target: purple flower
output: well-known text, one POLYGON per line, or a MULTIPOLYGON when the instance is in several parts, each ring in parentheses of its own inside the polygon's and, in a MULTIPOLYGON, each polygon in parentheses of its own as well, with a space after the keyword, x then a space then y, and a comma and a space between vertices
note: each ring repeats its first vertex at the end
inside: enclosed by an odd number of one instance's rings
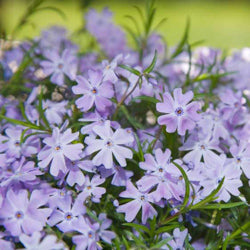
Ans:
POLYGON ((126 130, 119 128, 114 132, 111 128, 110 121, 106 121, 103 126, 94 126, 93 130, 101 139, 97 139, 92 136, 87 137, 84 142, 89 145, 86 149, 87 154, 91 154, 95 152, 99 151, 92 160, 95 165, 98 166, 103 164, 108 169, 113 167, 113 155, 118 162, 122 167, 126 166, 126 158, 132 159, 133 155, 131 150, 121 145, 127 144, 133 142, 134 138, 131 134, 127 133, 126 130))
POLYGON ((86 209, 81 200, 77 199, 75 201, 73 205, 72 204, 72 199, 69 195, 67 198, 62 200, 58 202, 57 207, 52 213, 49 219, 48 218, 48 223, 51 227, 56 225, 62 232, 68 232, 74 230, 73 224, 75 220, 78 220, 81 215, 85 214, 86 209))
POLYGON ((212 107, 210 107, 210 108, 206 110, 207 111, 203 113, 202 116, 201 120, 198 123, 198 127, 202 129, 204 134, 205 132, 207 135, 209 130, 210 131, 212 132, 212 136, 213 138, 218 140, 220 138, 227 139, 229 136, 229 132, 226 128, 225 123, 225 121, 221 119, 221 115, 219 110, 212 107))
MULTIPOLYGON (((84 118, 80 118, 79 121, 86 122, 91 122, 90 124, 86 125, 81 128, 81 133, 84 134, 95 134, 93 131, 93 127, 97 125, 103 125, 104 123, 107 119, 107 117, 102 114, 99 114, 96 110, 95 112, 86 114, 84 114, 84 118)), ((111 121, 111 127, 115 129, 120 128, 120 124, 116 121, 111 121)))
POLYGON ((19 236, 23 232, 26 234, 31 234, 37 231, 41 231, 45 225, 47 218, 51 213, 51 208, 39 208, 46 204, 49 196, 44 195, 38 190, 33 191, 29 200, 28 198, 28 194, 27 190, 21 190, 17 193, 10 189, 7 193, 6 197, 0 210, 0 216, 2 220, 2 225, 14 236, 19 236))
POLYGON ((116 83, 118 80, 118 78, 115 72, 115 68, 116 69, 119 62, 120 61, 121 61, 123 57, 122 54, 118 54, 109 64, 108 60, 103 60, 102 63, 103 68, 104 66, 103 73, 103 80, 106 81, 111 81, 112 83, 116 83))
POLYGON ((129 180, 132 175, 133 177, 133 172, 131 171, 126 170, 122 167, 118 166, 115 166, 111 169, 106 169, 106 168, 101 166, 99 169, 100 173, 101 171, 101 176, 105 178, 109 177, 109 176, 113 175, 113 177, 111 183, 112 185, 119 186, 126 186, 127 181, 129 180))
POLYGON ((246 142, 242 141, 237 145, 235 144, 230 147, 230 151, 233 157, 234 157, 230 163, 234 169, 235 166, 236 167, 241 168, 244 173, 249 180, 250 178, 250 144, 246 142))
POLYGON ((242 120, 244 112, 247 109, 243 106, 246 101, 242 96, 242 92, 240 91, 239 91, 236 93, 233 92, 233 90, 226 88, 221 92, 219 96, 222 102, 221 112, 222 116, 224 120, 228 120, 231 123, 235 124, 239 124, 243 119, 242 120))
POLYGON ((47 101, 43 101, 42 105, 44 110, 45 110, 44 113, 46 117, 50 124, 57 124, 57 125, 61 124, 63 120, 63 116, 65 115, 67 111, 66 106, 68 103, 68 101, 54 102, 53 102, 49 100, 45 100, 47 101))
POLYGON ((168 92, 164 93, 163 98, 163 103, 157 103, 156 107, 157 111, 167 114, 163 115, 158 118, 158 123, 161 125, 166 125, 166 132, 173 133, 177 130, 179 135, 184 135, 187 130, 193 130, 197 121, 200 119, 200 115, 196 113, 199 110, 200 106, 198 102, 193 102, 189 103, 193 97, 193 93, 194 92, 190 91, 185 94, 182 94, 181 88, 178 88, 173 91, 174 99, 172 97, 168 92))
POLYGON ((66 181, 68 185, 73 186, 74 184, 78 184, 80 186, 84 184, 85 178, 84 174, 83 174, 82 170, 88 171, 89 172, 94 166, 92 162, 93 161, 88 160, 80 161, 70 161, 66 159, 66 164, 68 169, 66 181))
POLYGON ((8 235, 8 234, 0 232, 0 249, 9 250, 14 250, 15 248, 14 244, 12 244, 14 243, 7 240, 4 239, 4 237, 8 235))
POLYGON ((184 151, 190 151, 184 156, 183 160, 187 163, 188 163, 192 162, 195 166, 200 164, 202 157, 205 163, 205 164, 210 165, 214 163, 219 160, 219 156, 215 153, 212 151, 214 150, 218 152, 222 153, 222 150, 218 147, 219 141, 216 139, 211 138, 211 137, 209 133, 205 135, 201 133, 195 133, 189 137, 182 147, 179 148, 179 150, 184 151))
POLYGON ((25 142, 26 143, 21 143, 21 136, 23 132, 23 129, 19 127, 15 127, 11 128, 12 127, 5 129, 6 136, 1 136, 0 134, 0 152, 5 152, 8 157, 20 158, 21 155, 26 156, 30 156, 37 153, 38 151, 37 138, 31 137, 28 138, 25 142))
POLYGON ((54 189, 50 190, 49 195, 49 207, 52 208, 56 208, 58 204, 59 202, 60 204, 63 200, 63 202, 68 199, 72 196, 72 192, 67 190, 65 188, 61 189, 54 189))
POLYGON ((106 214, 102 213, 98 216, 98 220, 99 219, 101 224, 100 225, 99 231, 98 233, 101 239, 106 242, 110 244, 111 244, 112 238, 113 240, 116 236, 114 232, 107 230, 106 229, 110 227, 112 223, 112 222, 109 218, 108 220, 106 214))
POLYGON ((141 208, 142 208, 142 223, 144 224, 146 223, 148 218, 154 219, 152 218, 157 215, 157 212, 149 202, 153 202, 153 198, 151 194, 149 194, 146 192, 142 192, 137 189, 130 181, 128 181, 126 186, 126 190, 122 192, 119 196, 125 198, 132 198, 133 200, 125 204, 121 205, 117 208, 117 212, 125 213, 125 220, 129 222, 133 221, 141 208))
POLYGON ((110 57, 114 57, 119 54, 124 52, 127 50, 125 33, 117 26, 113 24, 112 19, 112 13, 106 8, 100 13, 99 13, 95 10, 91 9, 86 15, 85 20, 86 18, 86 27, 89 32, 96 38, 100 45, 103 50, 104 53, 110 57))
POLYGON ((30 236, 23 234, 21 234, 19 238, 21 243, 24 245, 25 249, 30 250, 45 250, 43 249, 51 250, 49 249, 58 250, 65 250, 67 249, 62 242, 57 242, 57 239, 55 235, 47 235, 44 237, 41 236, 43 235, 39 232, 35 232, 30 236))
POLYGON ((72 87, 73 94, 74 93, 78 95, 84 95, 75 101, 78 108, 83 110, 85 112, 89 110, 95 105, 96 109, 100 112, 105 112, 106 108, 112 106, 112 102, 108 99, 113 97, 114 93, 113 87, 111 82, 107 81, 103 81, 103 77, 102 72, 98 71, 90 70, 88 72, 88 79, 85 78, 81 76, 77 76, 76 79, 78 85, 72 87))
POLYGON ((155 149, 155 158, 150 154, 145 154, 145 162, 140 162, 139 167, 147 171, 145 175, 137 182, 137 186, 143 191, 148 191, 155 187, 157 189, 152 193, 151 193, 155 200, 157 202, 164 198, 168 200, 174 198, 178 200, 182 200, 180 198, 183 194, 183 187, 177 184, 179 181, 177 176, 179 170, 170 162, 171 158, 171 152, 168 148, 164 153, 161 149, 155 149))
POLYGON ((42 141, 47 145, 38 153, 39 167, 46 168, 51 162, 50 171, 51 175, 58 176, 60 170, 61 171, 66 174, 67 170, 65 159, 65 157, 72 161, 79 160, 82 152, 83 145, 79 143, 75 144, 69 144, 73 141, 78 139, 79 134, 78 132, 74 133, 71 132, 71 129, 67 129, 64 133, 61 134, 58 128, 54 128, 53 131, 52 136, 46 138, 42 141))
POLYGON ((69 76, 70 80, 74 80, 76 76, 77 66, 77 62, 76 57, 72 55, 72 53, 69 49, 65 49, 62 54, 61 57, 58 52, 54 50, 44 51, 44 55, 48 60, 43 61, 40 63, 43 69, 45 75, 47 76, 51 75, 51 79, 50 77, 51 82, 56 84, 60 86, 65 84, 64 83, 64 75, 69 76))
POLYGON ((217 162, 213 166, 205 167, 202 172, 202 180, 200 183, 204 188, 202 191, 202 195, 205 196, 209 195, 214 189, 216 189, 224 177, 224 182, 220 190, 217 195, 218 197, 219 198, 215 201, 222 201, 228 202, 230 199, 230 194, 234 195, 235 196, 239 196, 241 192, 237 189, 243 185, 240 179, 241 173, 242 173, 240 169, 238 167, 227 164, 226 157, 225 155, 221 155, 221 156, 217 162))
MULTIPOLYGON (((175 228, 173 232, 173 239, 172 239, 167 243, 168 247, 166 248, 164 247, 163 249, 169 249, 169 245, 173 250, 179 250, 179 249, 183 250, 186 249, 185 246, 185 240, 188 235, 188 231, 189 230, 185 229, 182 231, 181 232, 179 228, 175 228)), ((163 237, 165 238, 169 238, 172 236, 167 233, 164 233, 163 237)))
POLYGON ((37 179, 36 175, 41 175, 42 173, 39 169, 34 167, 35 163, 31 161, 25 162, 25 157, 22 157, 20 161, 17 161, 11 164, 11 171, 5 171, 1 180, 0 186, 2 187, 6 187, 11 188, 9 187, 14 186, 16 188, 20 187, 20 182, 24 185, 30 185, 35 184, 35 180, 37 179))
POLYGON ((98 175, 94 175, 91 180, 91 182, 89 176, 86 176, 84 184, 77 189, 81 191, 82 191, 79 195, 84 201, 86 197, 90 197, 93 202, 99 203, 102 196, 106 191, 106 189, 102 187, 100 187, 98 186, 105 182, 105 179, 100 178, 100 176, 98 175))
POLYGON ((101 247, 96 243, 99 241, 99 237, 97 232, 99 228, 99 224, 97 223, 91 224, 89 220, 82 217, 80 217, 79 220, 74 223, 75 229, 77 231, 81 233, 81 235, 77 235, 73 236, 72 240, 75 245, 76 243, 76 250, 83 250, 87 249, 92 250, 97 249, 101 249, 101 247))

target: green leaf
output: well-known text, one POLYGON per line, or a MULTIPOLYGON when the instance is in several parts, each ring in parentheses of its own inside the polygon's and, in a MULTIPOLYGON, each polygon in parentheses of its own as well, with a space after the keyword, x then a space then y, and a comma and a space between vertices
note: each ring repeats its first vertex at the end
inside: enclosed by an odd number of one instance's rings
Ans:
POLYGON ((148 74, 153 71, 154 68, 157 60, 157 50, 155 50, 154 57, 150 65, 148 65, 150 66, 146 68, 143 72, 147 74, 148 74))
POLYGON ((138 76, 142 76, 141 75, 140 71, 136 70, 137 69, 131 68, 131 67, 127 65, 120 64, 118 65, 121 69, 122 68, 138 76))
POLYGON ((39 95, 39 99, 38 108, 39 116, 42 120, 47 128, 50 129, 50 125, 46 117, 45 118, 45 114, 42 106, 43 94, 43 90, 42 87, 39 95))
POLYGON ((128 226, 132 228, 134 228, 138 231, 141 230, 139 231, 143 231, 149 234, 150 232, 150 230, 145 226, 139 224, 133 223, 123 223, 123 225, 128 226))
POLYGON ((129 26, 123 25, 123 27, 133 39, 137 47, 137 49, 140 47, 138 38, 131 28, 129 26))
POLYGON ((250 228, 250 221, 247 222, 242 226, 235 231, 228 235, 224 241, 223 243, 222 250, 226 250, 228 245, 230 241, 231 240, 233 239, 240 234, 244 233, 246 229, 250 228))
POLYGON ((157 102, 161 102, 159 100, 153 97, 145 96, 139 96, 135 97, 130 101, 133 102, 137 100, 141 100, 153 103, 154 104, 159 103, 157 102))
POLYGON ((23 117, 28 123, 32 123, 28 118, 25 112, 24 106, 22 102, 20 102, 19 105, 21 112, 21 113, 23 117))
POLYGON ((174 52, 171 56, 171 60, 172 59, 179 55, 183 50, 184 45, 187 43, 188 39, 189 32, 190 28, 190 21, 188 17, 185 30, 183 36, 182 40, 180 41, 177 47, 174 52))
POLYGON ((130 249, 130 246, 126 238, 122 235, 122 239, 125 247, 127 248, 125 249, 130 249))
POLYGON ((180 226, 178 225, 180 224, 173 224, 169 226, 164 226, 159 228, 156 230, 156 234, 160 234, 163 233, 168 232, 180 226))
POLYGON ((24 141, 24 137, 25 133, 30 129, 28 128, 26 129, 24 129, 21 134, 20 140, 20 144, 22 144, 24 141))
POLYGON ((204 205, 216 199, 217 197, 214 196, 220 191, 220 190, 224 182, 225 177, 224 176, 222 180, 219 184, 217 188, 213 191, 212 191, 210 195, 209 195, 201 201, 200 202, 196 204, 189 208, 192 210, 200 209, 201 206, 203 210, 204 209, 204 205))
POLYGON ((185 181, 185 193, 184 200, 182 205, 182 209, 184 209, 188 203, 189 202, 190 192, 190 182, 187 176, 187 175, 183 169, 180 165, 173 161, 172 163, 178 168, 182 175, 185 181))
POLYGON ((133 7, 134 7, 140 16, 143 23, 145 22, 145 18, 143 12, 142 11, 138 6, 134 5, 133 7))
POLYGON ((218 204, 211 204, 205 205, 203 208, 202 206, 198 208, 201 209, 227 209, 231 208, 245 205, 246 206, 247 206, 245 202, 234 202, 234 203, 218 204))
POLYGON ((127 109, 124 105, 121 105, 120 108, 121 112, 122 111, 126 118, 135 129, 143 129, 143 128, 142 124, 136 121, 131 115, 127 109))
POLYGON ((50 10, 59 14, 59 16, 61 16, 63 20, 67 19, 67 18, 64 12, 58 8, 51 6, 47 6, 43 7, 36 9, 36 12, 41 11, 45 11, 50 10))
POLYGON ((23 137, 23 139, 22 143, 23 143, 31 136, 36 135, 47 134, 49 133, 43 132, 33 132, 35 133, 31 133, 23 137))
POLYGON ((28 122, 21 121, 14 119, 10 118, 0 114, 0 118, 3 119, 4 119, 9 122, 14 124, 23 126, 27 127, 31 129, 41 130, 45 130, 39 126, 36 125, 28 122))
POLYGON ((138 34, 139 35, 140 34, 140 30, 138 24, 138 23, 133 16, 129 15, 126 15, 125 17, 131 20, 133 24, 134 28, 135 26, 138 34))
POLYGON ((120 247, 120 243, 117 237, 114 239, 115 246, 117 250, 118 250, 122 249, 120 247))
POLYGON ((137 154, 139 158, 139 161, 144 161, 144 154, 142 148, 142 146, 137 134, 135 132, 134 134, 138 148, 138 153, 137 154))
POLYGON ((169 238, 162 240, 150 248, 152 250, 160 249, 160 248, 166 244, 171 240, 173 239, 173 237, 169 237, 169 238))
POLYGON ((205 80, 207 80, 211 79, 224 77, 232 74, 233 74, 237 73, 235 72, 231 71, 233 72, 220 73, 216 74, 211 74, 205 73, 198 76, 191 81, 196 82, 197 82, 205 80))

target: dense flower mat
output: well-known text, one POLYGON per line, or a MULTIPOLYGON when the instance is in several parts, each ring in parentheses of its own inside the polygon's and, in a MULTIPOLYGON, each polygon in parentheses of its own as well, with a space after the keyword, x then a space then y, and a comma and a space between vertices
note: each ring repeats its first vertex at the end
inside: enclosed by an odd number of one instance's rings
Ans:
POLYGON ((154 31, 153 18, 156 10, 149 4, 143 14, 139 9, 141 23, 130 16, 131 22, 139 30, 135 31, 128 26, 124 27, 131 36, 130 43, 126 41, 125 31, 112 22, 112 14, 107 8, 100 12, 89 10, 85 16, 86 24, 81 36, 86 42, 84 49, 74 43, 64 28, 52 27, 33 40, 15 44, 2 41, 1 66, 0 127, 0 249, 103 249, 249 249, 250 220, 248 203, 250 199, 249 181, 250 177, 250 47, 228 53, 207 47, 197 47, 189 42, 187 28, 179 44, 170 49, 159 34, 154 31))

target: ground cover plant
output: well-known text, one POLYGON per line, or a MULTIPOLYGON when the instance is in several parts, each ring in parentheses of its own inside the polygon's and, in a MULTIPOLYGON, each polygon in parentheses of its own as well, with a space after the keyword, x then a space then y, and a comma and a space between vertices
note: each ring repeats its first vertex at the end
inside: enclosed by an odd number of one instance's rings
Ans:
MULTIPOLYGON (((104 8, 101 12, 91 9, 85 13, 85 27, 71 37, 64 28, 55 26, 43 31, 39 37, 22 42, 1 41, 0 75, 1 79, 0 112, 1 125, 0 146, 0 249, 191 249, 249 249, 250 219, 249 215, 250 143, 250 48, 232 51, 227 54, 217 49, 199 46, 199 42, 189 43, 189 20, 180 43, 170 49, 157 30, 158 24, 153 21, 156 11, 153 1, 146 1, 145 10, 137 9, 138 17, 126 16, 131 23, 124 27, 120 27, 113 23, 111 10, 104 8), (83 48, 73 41, 78 37, 85 40, 83 48), (136 33, 131 29, 130 25, 136 26, 136 33)), ((27 23, 30 15, 39 10, 41 1, 34 1, 17 27, 27 23)))

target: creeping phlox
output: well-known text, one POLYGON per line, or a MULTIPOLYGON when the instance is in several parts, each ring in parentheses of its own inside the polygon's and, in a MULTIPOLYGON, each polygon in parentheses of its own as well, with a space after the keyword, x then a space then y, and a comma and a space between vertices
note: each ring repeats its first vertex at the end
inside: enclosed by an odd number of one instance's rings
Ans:
POLYGON ((100 12, 90 9, 85 16, 86 40, 90 37, 93 42, 83 50, 71 41, 66 30, 60 27, 51 27, 32 41, 25 41, 4 51, 0 59, 0 74, 1 80, 0 111, 0 249, 103 249, 178 249, 226 249, 228 244, 235 249, 242 244, 243 249, 249 249, 248 233, 249 221, 248 209, 250 170, 250 47, 239 50, 226 57, 220 50, 202 47, 190 51, 185 39, 176 47, 167 51, 166 45, 160 34, 153 31, 148 20, 146 24, 146 33, 137 34, 136 49, 131 48, 126 39, 125 31, 113 23, 112 14, 107 8, 100 12), (235 225, 242 228, 240 233, 235 225))

